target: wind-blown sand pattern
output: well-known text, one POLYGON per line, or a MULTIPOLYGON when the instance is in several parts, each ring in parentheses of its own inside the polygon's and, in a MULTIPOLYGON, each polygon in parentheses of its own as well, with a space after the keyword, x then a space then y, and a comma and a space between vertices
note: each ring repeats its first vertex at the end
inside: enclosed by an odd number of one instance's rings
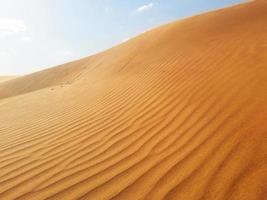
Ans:
POLYGON ((267 43, 267 1, 255 1, 174 22, 145 33, 121 45, 96 55, 58 67, 0 83, 0 199, 35 199, 128 199, 183 199, 236 199, 241 200, 266 199, 267 195, 267 43))

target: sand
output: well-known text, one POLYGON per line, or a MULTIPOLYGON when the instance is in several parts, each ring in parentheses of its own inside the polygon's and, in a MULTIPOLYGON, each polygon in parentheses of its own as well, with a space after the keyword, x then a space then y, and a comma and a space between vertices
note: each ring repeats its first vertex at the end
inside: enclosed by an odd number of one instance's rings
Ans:
POLYGON ((14 79, 17 77, 15 76, 0 76, 0 82, 8 81, 9 80, 14 79))
POLYGON ((65 199, 120 199, 124 200, 139 199, 180 199, 185 200, 206 199, 215 200, 232 199, 241 200, 266 199, 267 195, 267 44, 267 1, 255 1, 173 22, 143 34, 127 42, 99 54, 47 70, 13 79, 0 84, 0 199, 6 200, 13 199, 65 199))

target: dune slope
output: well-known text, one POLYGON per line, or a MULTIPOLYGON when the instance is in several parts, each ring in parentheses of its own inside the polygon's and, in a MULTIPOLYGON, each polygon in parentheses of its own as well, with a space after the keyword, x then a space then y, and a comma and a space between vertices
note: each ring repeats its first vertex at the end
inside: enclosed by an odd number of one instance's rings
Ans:
POLYGON ((0 76, 0 82, 2 82, 10 80, 16 78, 16 76, 0 76))
POLYGON ((47 70, 0 83, 0 199, 65 199, 154 199, 236 199, 241 200, 264 199, 267 195, 267 61, 267 1, 255 1, 177 21, 152 30, 116 47, 96 55, 71 63, 47 70))

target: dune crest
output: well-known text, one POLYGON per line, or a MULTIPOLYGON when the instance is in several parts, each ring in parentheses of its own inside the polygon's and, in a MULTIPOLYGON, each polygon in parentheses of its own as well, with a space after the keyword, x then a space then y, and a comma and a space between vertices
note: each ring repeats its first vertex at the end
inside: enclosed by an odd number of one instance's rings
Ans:
POLYGON ((254 1, 248 3, 200 15, 168 24, 148 32, 109 50, 87 58, 43 71, 0 83, 0 199, 8 200, 15 199, 123 199, 208 199, 215 200, 232 199, 241 200, 264 199, 267 195, 267 120, 267 1, 254 1))

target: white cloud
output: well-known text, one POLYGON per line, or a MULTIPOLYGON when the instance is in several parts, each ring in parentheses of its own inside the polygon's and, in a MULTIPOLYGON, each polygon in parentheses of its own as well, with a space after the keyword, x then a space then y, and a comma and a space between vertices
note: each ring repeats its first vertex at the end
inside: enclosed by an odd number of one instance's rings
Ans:
POLYGON ((0 18, 0 36, 2 36, 2 37, 11 35, 26 31, 26 26, 22 20, 18 19, 12 19, 0 18))
POLYGON ((5 51, 0 51, 0 57, 3 57, 1 58, 9 56, 9 53, 5 51))
POLYGON ((23 36, 22 38, 21 36, 21 41, 25 43, 31 43, 32 42, 32 38, 28 36, 23 36))
POLYGON ((143 5, 137 8, 137 9, 134 11, 138 13, 143 12, 150 10, 154 7, 154 3, 151 2, 151 3, 143 5))
POLYGON ((0 58, 10 58, 12 56, 16 55, 16 51, 14 49, 10 48, 7 49, 3 48, 5 49, 0 49, 0 58))
POLYGON ((59 50, 61 51, 57 51, 56 54, 57 56, 64 57, 72 57, 74 55, 72 51, 66 50, 59 50))

